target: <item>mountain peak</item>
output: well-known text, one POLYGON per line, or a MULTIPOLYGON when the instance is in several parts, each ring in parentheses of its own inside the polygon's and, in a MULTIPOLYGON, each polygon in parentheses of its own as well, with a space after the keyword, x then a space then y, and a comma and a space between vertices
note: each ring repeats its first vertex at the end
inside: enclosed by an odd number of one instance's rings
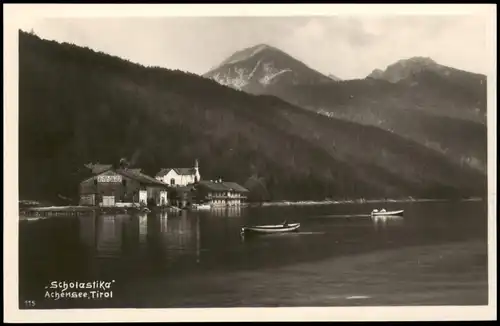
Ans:
POLYGON ((273 46, 263 43, 261 43, 236 52, 215 68, 204 74, 204 77, 213 79, 219 83, 227 86, 252 93, 265 93, 264 90, 273 85, 283 85, 314 84, 326 82, 331 82, 332 79, 310 68, 300 61, 292 57, 283 51, 273 46))
POLYGON ((415 56, 410 58, 404 59, 399 60, 398 63, 403 63, 422 64, 438 64, 432 58, 428 57, 419 56, 415 56))
POLYGON ((386 80, 390 82, 397 82, 407 78, 423 71, 437 71, 442 70, 443 66, 440 65, 430 57, 416 56, 410 58, 398 60, 398 61, 392 64, 387 66, 385 70, 377 69, 373 70, 371 74, 366 77, 370 78, 377 79, 382 79, 386 80))
POLYGON ((391 65, 387 66, 386 70, 403 67, 408 67, 413 69, 424 68, 433 68, 440 65, 430 57, 416 56, 404 59, 399 60, 391 65))
POLYGON ((264 43, 259 43, 261 44, 258 44, 250 48, 260 48, 264 49, 269 48, 274 48, 274 47, 264 43))
POLYGON ((265 50, 270 50, 275 48, 269 45, 262 43, 261 43, 238 51, 234 53, 228 58, 221 63, 218 67, 225 65, 237 63, 237 62, 246 60, 265 50))

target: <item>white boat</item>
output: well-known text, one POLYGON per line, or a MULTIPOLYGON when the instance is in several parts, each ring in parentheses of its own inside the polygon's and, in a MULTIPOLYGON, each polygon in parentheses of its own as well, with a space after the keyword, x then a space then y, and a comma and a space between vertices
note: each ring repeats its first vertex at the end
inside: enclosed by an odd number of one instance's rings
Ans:
POLYGON ((405 210, 387 211, 384 209, 380 210, 374 209, 371 213, 372 216, 402 216, 404 211, 405 210))
POLYGON ((241 233, 262 234, 277 233, 290 232, 295 231, 300 227, 300 223, 294 223, 290 224, 268 225, 254 226, 244 227, 241 229, 241 233))
POLYGON ((211 205, 207 204, 192 204, 192 208, 198 210, 204 210, 211 209, 211 205))

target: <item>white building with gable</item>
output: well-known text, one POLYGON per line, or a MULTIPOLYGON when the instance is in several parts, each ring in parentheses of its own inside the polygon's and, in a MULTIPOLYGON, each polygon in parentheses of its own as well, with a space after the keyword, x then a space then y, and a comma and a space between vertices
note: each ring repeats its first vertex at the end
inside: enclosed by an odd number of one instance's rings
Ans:
POLYGON ((201 179, 199 169, 198 160, 195 160, 195 164, 193 168, 164 168, 154 177, 158 180, 173 187, 178 186, 185 186, 191 184, 198 183, 201 179))

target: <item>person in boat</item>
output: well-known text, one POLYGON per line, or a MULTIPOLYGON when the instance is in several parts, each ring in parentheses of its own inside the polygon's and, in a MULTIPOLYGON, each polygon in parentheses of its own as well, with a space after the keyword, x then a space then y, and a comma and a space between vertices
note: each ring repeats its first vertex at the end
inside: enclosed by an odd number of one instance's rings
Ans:
POLYGON ((288 225, 288 223, 286 219, 283 223, 283 227, 287 227, 288 225))

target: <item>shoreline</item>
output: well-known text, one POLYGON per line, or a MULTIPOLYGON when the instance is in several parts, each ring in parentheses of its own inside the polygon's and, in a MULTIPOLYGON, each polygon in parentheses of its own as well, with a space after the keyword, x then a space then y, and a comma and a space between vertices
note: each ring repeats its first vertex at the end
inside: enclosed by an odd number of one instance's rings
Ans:
POLYGON ((44 206, 22 207, 19 208, 19 220, 38 220, 52 217, 71 216, 80 216, 84 215, 113 213, 118 214, 125 214, 129 213, 134 214, 148 213, 154 211, 165 211, 174 212, 182 210, 172 206, 156 207, 151 210, 144 207, 137 206, 129 207, 124 207, 116 206, 112 207, 90 206, 73 206, 69 205, 67 206, 44 206))
MULTIPOLYGON (((254 203, 250 203, 249 206, 257 207, 280 206, 306 206, 325 205, 348 204, 360 204, 383 203, 400 203, 437 202, 441 202, 456 201, 453 199, 427 199, 423 198, 419 199, 413 198, 405 198, 403 199, 369 199, 335 200, 313 201, 282 201, 270 202, 254 203)), ((462 199, 457 200, 463 202, 473 201, 476 202, 485 200, 483 198, 475 197, 476 198, 462 199)))
MULTIPOLYGON (((409 203, 432 202, 447 202, 452 201, 467 202, 471 201, 476 202, 484 201, 484 198, 478 197, 459 199, 443 199, 421 198, 411 198, 394 199, 362 199, 328 200, 316 201, 312 200, 302 201, 288 201, 286 200, 270 202, 259 202, 255 203, 249 202, 240 204, 240 208, 249 207, 264 207, 287 206, 315 206, 328 205, 351 204, 361 204, 384 203, 409 203)), ((62 212, 69 211, 90 212, 96 210, 103 209, 102 207, 70 205, 64 206, 36 206, 34 205, 30 207, 20 207, 19 211, 21 212, 25 211, 40 212, 52 210, 56 210, 62 212)), ((179 210, 170 206, 163 208, 169 210, 179 210)), ((120 210, 126 207, 113 207, 112 209, 120 210)), ((232 208, 228 206, 219 208, 232 208)))

